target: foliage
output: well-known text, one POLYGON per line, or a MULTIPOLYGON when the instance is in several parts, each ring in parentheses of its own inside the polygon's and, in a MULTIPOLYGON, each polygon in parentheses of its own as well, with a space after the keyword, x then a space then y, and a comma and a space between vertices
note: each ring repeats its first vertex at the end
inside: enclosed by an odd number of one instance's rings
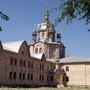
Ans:
MULTIPOLYGON (((3 19, 7 21, 9 20, 9 17, 8 16, 4 14, 0 11, 0 15, 1 19, 3 19)), ((2 28, 0 26, 0 31, 2 31, 2 28)))
POLYGON ((8 16, 4 14, 0 11, 0 17, 5 20, 8 21, 9 19, 9 17, 8 16))
POLYGON ((56 20, 56 24, 57 24, 63 20, 63 19, 67 18, 67 24, 70 20, 71 21, 76 18, 78 18, 80 20, 84 19, 86 24, 90 24, 90 0, 59 0, 58 5, 59 3, 59 7, 56 8, 57 11, 58 9, 60 13, 59 14, 56 20))

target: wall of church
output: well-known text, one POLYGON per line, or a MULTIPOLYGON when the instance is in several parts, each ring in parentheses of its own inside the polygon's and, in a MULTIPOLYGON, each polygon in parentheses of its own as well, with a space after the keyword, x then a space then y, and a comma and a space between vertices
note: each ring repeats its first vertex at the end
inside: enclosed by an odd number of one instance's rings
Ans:
POLYGON ((47 37, 47 32, 43 30, 44 31, 40 32, 40 40, 46 39, 47 37))
POLYGON ((74 63, 68 64, 64 64, 63 67, 68 77, 69 81, 67 84, 70 85, 90 85, 90 63, 89 62, 87 63, 74 63))
POLYGON ((9 51, 3 50, 3 52, 0 51, 1 52, 0 55, 0 85, 9 85, 11 86, 16 85, 14 86, 21 85, 37 86, 43 86, 41 85, 45 86, 50 85, 54 85, 54 81, 53 83, 50 83, 54 80, 52 78, 50 79, 51 76, 49 75, 49 71, 51 72, 53 64, 54 63, 52 63, 48 61, 38 59, 30 57, 27 56, 19 53, 18 55, 18 53, 14 53, 9 51))
POLYGON ((47 44, 47 49, 48 47, 47 51, 48 55, 46 55, 46 58, 49 59, 59 59, 64 57, 65 56, 65 52, 63 50, 64 48, 59 44, 60 45, 56 44, 47 44))
POLYGON ((34 49, 33 45, 30 45, 29 51, 30 49, 30 54, 33 54, 34 53, 34 49))
POLYGON ((6 75, 5 72, 4 72, 6 68, 6 60, 7 58, 3 56, 3 52, 4 51, 0 50, 0 83, 3 83, 6 78, 5 79, 6 75))
POLYGON ((44 53, 44 44, 42 43, 36 43, 34 46, 34 54, 39 53, 44 53))

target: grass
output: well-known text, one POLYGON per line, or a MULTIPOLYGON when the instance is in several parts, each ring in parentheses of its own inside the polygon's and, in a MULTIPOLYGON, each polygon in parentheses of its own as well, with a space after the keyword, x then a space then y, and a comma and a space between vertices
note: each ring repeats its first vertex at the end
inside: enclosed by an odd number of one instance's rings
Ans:
POLYGON ((44 87, 34 88, 16 88, 4 87, 0 87, 0 90, 90 90, 90 87, 72 87, 60 88, 54 88, 50 87, 52 88, 48 87, 44 87))

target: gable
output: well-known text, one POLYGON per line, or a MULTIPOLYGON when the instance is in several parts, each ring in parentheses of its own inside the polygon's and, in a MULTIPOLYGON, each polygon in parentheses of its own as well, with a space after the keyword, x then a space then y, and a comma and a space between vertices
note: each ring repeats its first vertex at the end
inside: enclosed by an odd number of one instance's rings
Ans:
POLYGON ((21 45, 19 49, 19 52, 18 53, 28 57, 30 56, 29 47, 26 41, 24 41, 21 45))
POLYGON ((6 50, 13 52, 18 53, 20 47, 24 41, 13 41, 15 42, 10 42, 2 43, 3 49, 6 50))

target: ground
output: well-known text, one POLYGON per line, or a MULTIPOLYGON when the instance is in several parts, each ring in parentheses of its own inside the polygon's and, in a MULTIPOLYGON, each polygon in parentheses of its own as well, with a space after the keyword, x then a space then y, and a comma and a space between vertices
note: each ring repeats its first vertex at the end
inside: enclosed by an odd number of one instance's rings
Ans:
POLYGON ((61 88, 57 89, 59 88, 54 88, 46 87, 34 88, 11 88, 5 87, 1 87, 0 90, 90 90, 90 87, 73 87, 61 88))

